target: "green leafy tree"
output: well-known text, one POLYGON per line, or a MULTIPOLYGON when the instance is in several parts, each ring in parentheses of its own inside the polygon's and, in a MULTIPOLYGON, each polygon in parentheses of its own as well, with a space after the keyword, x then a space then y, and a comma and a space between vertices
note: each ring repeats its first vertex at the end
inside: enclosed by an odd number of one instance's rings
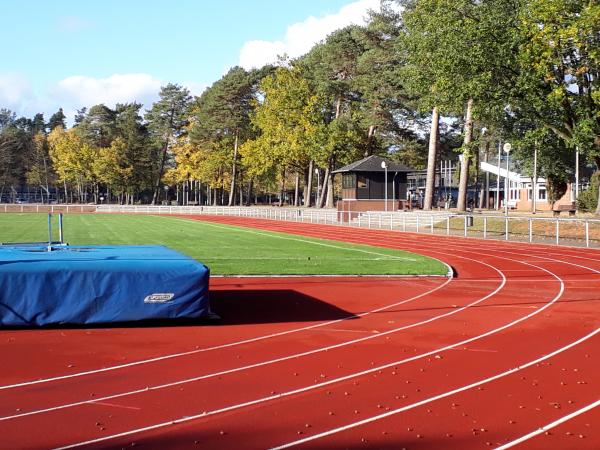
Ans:
POLYGON ((117 104, 115 108, 116 115, 115 120, 115 134, 123 143, 118 147, 120 152, 119 156, 120 166, 122 170, 128 169, 127 178, 127 187, 122 193, 124 203, 132 203, 141 192, 152 187, 153 148, 150 141, 148 130, 141 116, 142 105, 138 103, 130 103, 126 104, 117 104))
POLYGON ((230 162, 225 165, 229 167, 230 179, 228 205, 233 206, 239 169, 238 153, 240 144, 251 137, 250 116, 252 109, 252 103, 255 98, 258 80, 257 72, 248 72, 240 67, 234 67, 200 96, 194 106, 194 121, 190 132, 190 136, 193 143, 206 149, 211 148, 217 152, 223 151, 227 154, 230 162))
POLYGON ((169 84, 162 87, 159 96, 159 100, 153 104, 152 108, 147 112, 146 117, 151 138, 158 151, 155 159, 157 163, 155 170, 152 200, 152 204, 156 204, 159 198, 161 181, 166 168, 168 167, 171 147, 180 136, 186 132, 185 128, 188 123, 188 116, 191 97, 188 90, 181 86, 173 84, 169 84))
MULTIPOLYGON (((514 114, 550 130, 574 153, 575 146, 594 162, 600 172, 600 5, 597 1, 581 0, 527 0, 521 9, 519 31, 520 43, 518 63, 519 75, 513 99, 514 114)), ((600 207, 595 213, 600 214, 600 207)))
POLYGON ((491 0, 483 2, 474 2, 470 0, 408 0, 399 2, 405 7, 404 19, 405 33, 401 38, 402 46, 407 62, 404 75, 407 85, 420 99, 421 110, 432 110, 437 107, 442 114, 459 114, 464 111, 464 136, 459 186, 458 209, 465 210, 469 168, 476 144, 473 140, 474 114, 489 115, 502 111, 506 104, 505 98, 514 81, 515 37, 519 0, 491 0))
POLYGON ((42 128, 33 136, 31 153, 28 160, 26 176, 28 184, 41 187, 46 194, 49 201, 50 196, 50 186, 54 184, 55 178, 48 150, 47 138, 44 132, 43 121, 42 117, 42 128))
POLYGON ((311 91, 308 81, 303 76, 299 69, 280 67, 273 74, 263 79, 261 83, 262 102, 258 104, 251 121, 259 132, 258 137, 245 143, 241 150, 244 163, 252 175, 257 177, 276 176, 281 184, 280 202, 282 201, 286 174, 293 172, 297 173, 305 170, 310 160, 314 159, 325 140, 325 125, 322 114, 322 107, 319 96, 311 91))
POLYGON ((89 145, 101 148, 109 147, 116 136, 116 112, 103 104, 99 104, 91 107, 76 128, 77 132, 89 145))
POLYGON ((66 129, 66 117, 64 113, 62 108, 59 108, 59 110, 51 116, 48 122, 47 127, 48 131, 52 131, 53 130, 57 127, 61 127, 62 129, 66 129))

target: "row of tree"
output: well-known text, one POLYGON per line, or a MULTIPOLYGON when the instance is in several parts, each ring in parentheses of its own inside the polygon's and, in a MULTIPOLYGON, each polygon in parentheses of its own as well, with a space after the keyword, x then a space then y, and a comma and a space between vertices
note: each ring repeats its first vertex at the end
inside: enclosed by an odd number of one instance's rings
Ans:
POLYGON ((184 87, 170 84, 162 88, 158 99, 144 114, 139 103, 119 105, 112 109, 100 104, 79 111, 72 128, 66 128, 61 110, 46 124, 39 113, 30 121, 3 110, 0 116, 0 188, 25 182, 49 192, 50 185, 60 186, 66 198, 83 201, 98 201, 101 192, 116 196, 120 202, 160 202, 164 186, 177 187, 180 201, 188 199, 191 191, 196 201, 217 204, 251 203, 259 193, 279 191, 280 202, 292 187, 294 204, 311 205, 315 169, 323 181, 317 206, 334 205, 334 168, 373 153, 385 154, 415 168, 428 167, 425 207, 432 207, 434 169, 442 153, 462 154, 459 186, 458 209, 465 210, 467 187, 476 175, 478 157, 486 158, 493 143, 510 140, 525 173, 532 175, 533 152, 538 151, 538 175, 546 178, 551 200, 561 196, 573 174, 575 150, 600 169, 600 5, 595 0, 383 0, 379 10, 371 12, 366 26, 352 26, 336 31, 302 57, 250 71, 235 67, 194 99, 184 87))

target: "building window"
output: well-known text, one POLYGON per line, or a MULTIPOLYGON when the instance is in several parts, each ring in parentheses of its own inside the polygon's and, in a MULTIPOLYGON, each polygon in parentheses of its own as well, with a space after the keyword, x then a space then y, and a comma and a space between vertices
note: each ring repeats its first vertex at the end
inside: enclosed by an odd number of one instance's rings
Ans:
POLYGON ((352 173, 344 173, 342 179, 342 187, 345 189, 352 189, 356 188, 356 175, 352 173))
POLYGON ((357 177, 357 187, 360 188, 366 188, 367 186, 367 179, 365 176, 359 175, 357 177))
POLYGON ((546 190, 545 187, 543 188, 539 188, 538 193, 538 200, 546 200, 547 196, 546 190))

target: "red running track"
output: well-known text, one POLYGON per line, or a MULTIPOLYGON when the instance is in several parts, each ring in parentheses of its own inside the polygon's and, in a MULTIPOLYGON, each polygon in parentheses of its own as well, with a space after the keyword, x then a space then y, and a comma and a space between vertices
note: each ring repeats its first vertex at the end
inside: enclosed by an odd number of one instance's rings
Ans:
POLYGON ((600 449, 600 374, 598 367, 600 332, 600 251, 542 246, 262 220, 202 216, 195 219, 225 224, 243 225, 249 233, 267 230, 403 249, 438 258, 454 267, 456 278, 213 278, 211 289, 215 308, 224 318, 221 325, 1 331, 0 356, 5 363, 0 378, 0 447, 8 449, 75 448, 190 448, 219 449, 300 448, 321 449, 366 448, 389 449, 553 448, 600 449))

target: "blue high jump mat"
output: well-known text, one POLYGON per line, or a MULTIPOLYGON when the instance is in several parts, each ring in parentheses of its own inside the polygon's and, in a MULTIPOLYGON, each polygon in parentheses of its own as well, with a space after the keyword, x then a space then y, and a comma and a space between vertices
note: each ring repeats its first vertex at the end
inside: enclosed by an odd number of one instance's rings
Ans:
POLYGON ((40 326, 58 324, 96 324, 157 319, 206 318, 211 317, 209 301, 209 269, 197 261, 171 249, 161 246, 80 246, 58 245, 49 247, 41 244, 0 245, 0 326, 40 326))

